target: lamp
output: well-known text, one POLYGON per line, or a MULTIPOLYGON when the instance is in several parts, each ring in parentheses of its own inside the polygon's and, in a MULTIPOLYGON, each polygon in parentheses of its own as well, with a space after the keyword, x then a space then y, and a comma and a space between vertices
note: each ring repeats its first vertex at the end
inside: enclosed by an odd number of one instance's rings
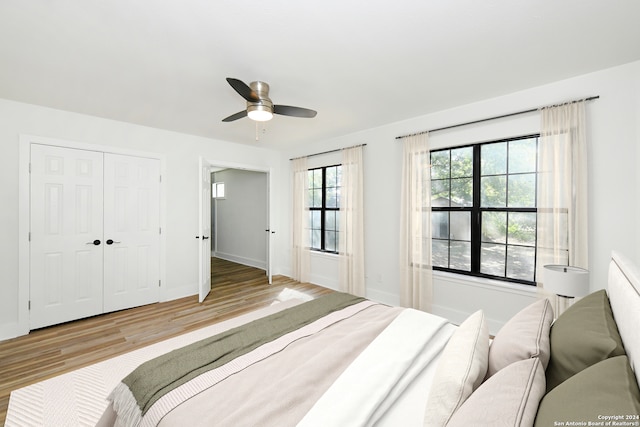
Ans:
MULTIPOLYGON (((559 296, 564 303, 565 308, 569 306, 570 302, 573 298, 586 296, 589 292, 589 271, 583 268, 560 265, 544 265, 544 289, 559 296)), ((562 310, 556 310, 557 315, 560 315, 562 310)))
POLYGON ((261 122, 271 120, 273 116, 273 104, 268 95, 269 91, 269 85, 266 83, 258 81, 250 83, 250 88, 255 94, 257 101, 247 100, 247 114, 250 119, 261 122))
POLYGON ((263 103, 250 103, 247 108, 247 114, 249 118, 255 121, 261 121, 259 122, 271 120, 273 116, 272 109, 272 105, 267 104, 263 103))

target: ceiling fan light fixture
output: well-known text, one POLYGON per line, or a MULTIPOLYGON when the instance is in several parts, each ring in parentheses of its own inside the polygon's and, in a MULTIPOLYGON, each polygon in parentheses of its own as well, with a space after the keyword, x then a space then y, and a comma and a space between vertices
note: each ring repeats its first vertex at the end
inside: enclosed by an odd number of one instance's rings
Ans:
POLYGON ((247 110, 247 114, 250 119, 261 122, 267 121, 271 120, 273 116, 272 107, 268 105, 260 104, 253 104, 248 106, 247 110))

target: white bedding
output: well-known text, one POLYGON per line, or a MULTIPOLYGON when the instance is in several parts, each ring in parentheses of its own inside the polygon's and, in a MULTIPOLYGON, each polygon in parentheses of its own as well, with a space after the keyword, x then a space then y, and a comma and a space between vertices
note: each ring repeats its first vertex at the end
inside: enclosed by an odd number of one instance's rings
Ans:
MULTIPOLYGON (((327 424, 325 406, 333 407, 337 404, 343 405, 352 399, 344 399, 345 393, 349 396, 356 394, 366 397, 365 401, 358 399, 352 401, 360 410, 364 425, 380 418, 378 425, 403 426, 422 425, 426 400, 439 355, 455 327, 447 323, 444 319, 425 313, 407 309, 399 322, 373 343, 344 374, 343 378, 319 401, 304 425, 344 425, 344 419, 336 419, 327 424), (409 337, 405 332, 398 332, 399 323, 409 323, 416 336, 409 337), (419 356, 417 364, 404 357, 412 352, 419 356), (407 371, 417 374, 415 380, 408 378, 407 371), (349 379, 354 374, 365 381, 349 379), (386 386, 391 386, 391 394, 383 390, 386 386), (399 355, 401 363, 391 360, 399 355), (320 414, 320 418, 310 418, 315 414, 320 414), (393 405, 385 403, 394 401, 393 405)), ((299 301, 289 301, 157 344, 12 392, 6 423, 7 426, 58 425, 73 426, 96 425, 108 404, 106 397, 119 381, 141 363, 160 354, 299 303, 299 301)), ((343 407, 344 412, 353 426, 351 415, 355 409, 343 407)))
POLYGON ((455 327, 441 318, 417 310, 407 309, 400 314, 356 359, 315 404, 298 425, 302 427, 323 426, 340 426, 353 425, 357 426, 380 425, 399 426, 422 425, 430 382, 417 389, 408 390, 419 394, 414 410, 396 411, 385 414, 405 392, 418 375, 424 371, 431 374, 435 367, 439 357, 455 327))
POLYGON ((287 300, 272 306, 154 344, 135 351, 100 362, 11 392, 5 424, 6 427, 21 426, 64 427, 85 426, 95 426, 108 405, 107 396, 122 379, 142 363, 167 352, 256 319, 302 303, 302 300, 287 300))

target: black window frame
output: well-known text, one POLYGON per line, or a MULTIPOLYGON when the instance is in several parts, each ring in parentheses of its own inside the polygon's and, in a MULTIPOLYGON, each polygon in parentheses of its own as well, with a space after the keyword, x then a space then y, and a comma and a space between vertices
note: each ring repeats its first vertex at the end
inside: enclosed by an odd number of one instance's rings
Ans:
MULTIPOLYGON (((536 207, 481 207, 481 147, 485 145, 536 138, 536 178, 538 173, 538 165, 539 143, 540 133, 521 136, 439 149, 431 150, 430 155, 435 152, 448 151, 463 148, 472 147, 473 151, 472 166, 473 164, 472 181, 473 190, 472 199, 472 206, 450 207, 431 207, 431 212, 470 212, 470 244, 471 248, 470 261, 470 271, 432 265, 432 270, 450 272, 464 275, 532 286, 536 286, 536 271, 535 266, 537 258, 537 232, 536 234, 533 277, 532 281, 514 278, 506 277, 507 264, 505 261, 505 276, 497 276, 481 272, 482 223, 482 212, 507 212, 507 217, 509 212, 520 213, 536 213, 536 230, 537 228, 537 178, 534 193, 536 207)), ((451 260, 451 250, 449 245, 448 259, 451 260)), ((434 239, 452 241, 449 229, 449 239, 434 239)), ((520 246, 506 242, 505 246, 520 246)), ((508 178, 506 189, 508 195, 508 178)), ((510 175, 507 169, 506 176, 510 175)))
MULTIPOLYGON (((321 244, 319 249, 312 246, 312 240, 311 235, 313 232, 311 215, 309 219, 309 231, 310 235, 309 246, 310 250, 318 252, 333 254, 338 254, 339 250, 338 246, 339 240, 339 231, 336 224, 336 230, 326 230, 326 212, 330 211, 339 213, 340 209, 340 192, 341 182, 337 182, 335 187, 337 190, 336 207, 327 207, 327 169, 338 167, 341 169, 342 164, 334 164, 332 165, 322 166, 308 169, 307 173, 311 171, 320 170, 322 171, 322 185, 321 189, 322 197, 321 207, 312 207, 311 203, 307 203, 309 212, 318 211, 320 212, 320 236, 321 244), (326 231, 333 231, 336 233, 335 250, 326 250, 326 231)), ((338 214, 336 214, 336 223, 338 220, 338 214)), ((308 186, 307 191, 310 189, 308 186)))

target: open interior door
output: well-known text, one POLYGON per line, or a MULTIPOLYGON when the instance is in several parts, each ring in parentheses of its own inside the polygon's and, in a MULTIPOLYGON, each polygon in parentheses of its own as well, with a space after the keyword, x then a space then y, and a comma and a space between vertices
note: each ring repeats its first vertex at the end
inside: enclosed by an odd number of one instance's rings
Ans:
POLYGON ((272 272, 273 264, 272 266, 273 252, 272 248, 273 246, 273 239, 275 232, 273 228, 272 218, 273 220, 272 208, 273 206, 271 193, 272 179, 273 173, 267 173, 267 211, 268 215, 267 222, 268 225, 267 234, 266 250, 267 254, 267 272, 268 282, 271 286, 272 282, 272 272))
POLYGON ((199 302, 203 302, 211 289, 211 192, 211 165, 201 157, 199 157, 199 170, 198 174, 199 180, 199 233, 197 237, 199 240, 199 302))

